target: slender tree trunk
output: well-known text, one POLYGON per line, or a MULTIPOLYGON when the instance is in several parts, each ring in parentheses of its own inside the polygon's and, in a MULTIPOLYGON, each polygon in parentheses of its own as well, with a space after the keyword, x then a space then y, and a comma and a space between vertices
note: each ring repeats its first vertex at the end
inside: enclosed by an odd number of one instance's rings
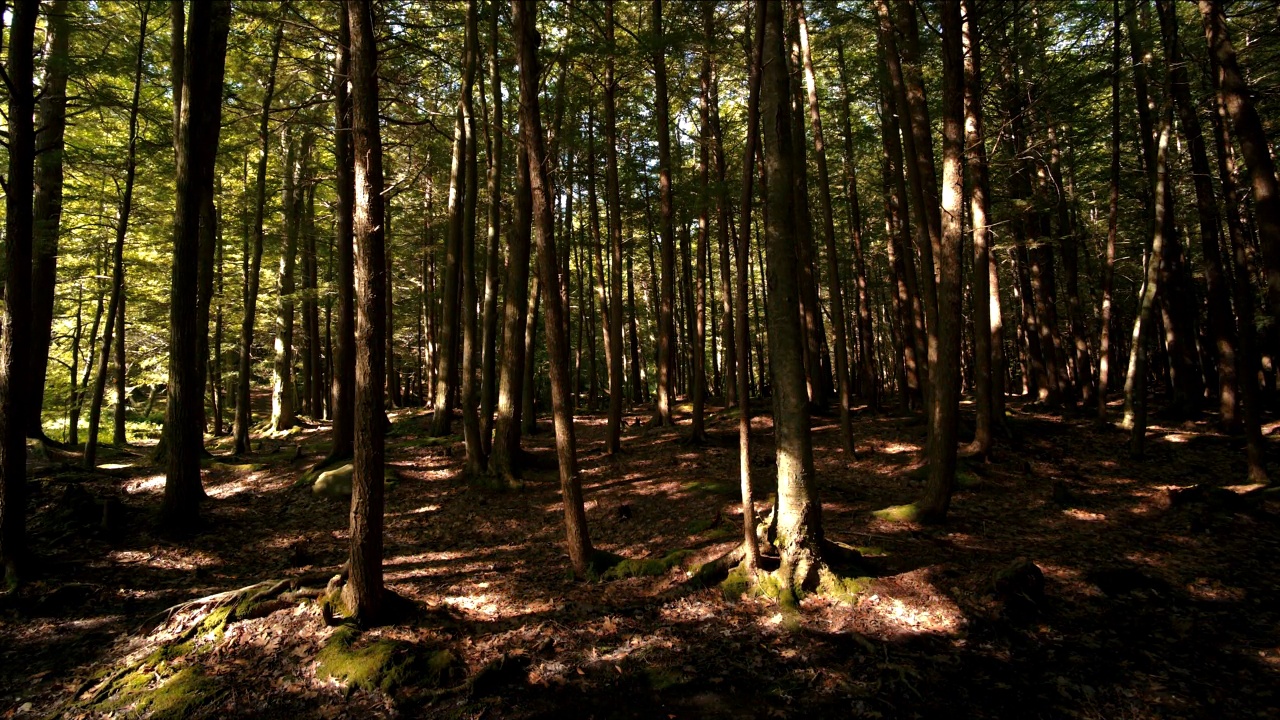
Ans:
MULTIPOLYGON (((722 319, 720 323, 723 340, 724 363, 724 396, 726 408, 738 403, 737 358, 739 351, 734 314, 734 297, 732 289, 732 275, 730 215, 731 211, 729 192, 726 177, 726 164, 719 108, 719 74, 715 59, 711 57, 711 70, 709 104, 712 160, 714 164, 719 258, 719 280, 721 312, 722 319)), ((714 2, 704 0, 703 8, 704 41, 709 48, 714 46, 716 35, 714 20, 714 2)))
POLYGON ((836 44, 841 91, 841 115, 844 145, 844 164, 850 240, 853 248, 857 290, 857 346, 859 381, 862 396, 872 408, 877 408, 879 403, 879 392, 873 346, 874 338, 867 268, 863 246, 862 223, 853 150, 853 138, 849 107, 853 100, 846 74, 843 39, 837 34, 836 44))
POLYGON ((928 474, 924 496, 918 508, 921 521, 939 522, 945 519, 954 482, 957 453, 957 430, 961 386, 960 365, 963 288, 962 278, 964 126, 964 75, 961 7, 959 3, 942 3, 938 9, 941 16, 943 68, 942 108, 943 130, 943 162, 941 207, 942 233, 938 254, 938 317, 936 359, 931 357, 932 401, 929 406, 928 447, 928 474))
MULTIPOLYGON (((464 89, 463 108, 467 137, 466 178, 461 249, 462 299, 461 317, 462 329, 461 396, 460 401, 463 417, 466 448, 466 471, 473 477, 483 476, 486 463, 480 428, 477 380, 477 296, 475 269, 475 236, 478 187, 478 157, 477 124, 474 111, 472 86, 468 83, 464 89)), ((467 16, 467 57, 465 74, 474 76, 479 59, 478 22, 477 0, 469 0, 467 16)))
POLYGON ((331 390, 332 448, 324 464, 351 456, 353 452, 354 432, 354 391, 356 379, 354 280, 354 237, 353 233, 355 194, 354 157, 352 149, 350 79, 350 31, 348 15, 345 9, 340 9, 338 41, 335 50, 334 92, 335 126, 334 148, 335 160, 335 192, 336 198, 334 248, 336 259, 337 313, 337 341, 334 351, 331 390))
POLYGON ((974 439, 965 452, 981 458, 988 457, 992 446, 993 422, 992 374, 991 289, 988 279, 992 262, 990 250, 991 233, 988 215, 989 211, 990 185, 983 114, 979 23, 974 0, 964 0, 961 5, 963 15, 964 69, 963 95, 965 142, 967 147, 971 185, 970 212, 973 230, 974 260, 971 285, 973 297, 974 325, 974 364, 976 419, 974 439))
POLYGON ((246 282, 246 292, 242 322, 234 431, 234 452, 241 455, 250 451, 252 346, 259 287, 264 235, 263 228, 266 198, 266 176, 270 143, 268 124, 275 90, 276 73, 284 30, 284 23, 282 19, 277 25, 272 45, 272 53, 258 130, 260 147, 256 178, 257 184, 253 225, 253 241, 246 282))
POLYGON ((1126 384, 1124 427, 1131 430, 1131 454, 1136 458, 1143 457, 1147 417, 1147 371, 1148 359, 1147 344, 1156 303, 1161 292, 1162 266, 1165 258, 1164 245, 1174 231, 1174 198, 1169 170, 1169 158, 1173 119, 1172 98, 1166 98, 1162 115, 1156 161, 1156 184, 1153 190, 1155 217, 1155 229, 1148 258, 1138 312, 1133 331, 1133 345, 1126 384))
POLYGON ((29 437, 45 439, 42 420, 53 320, 58 248, 63 190, 63 155, 66 120, 66 88, 68 75, 70 27, 67 0, 54 0, 48 4, 44 71, 39 109, 39 129, 36 135, 36 158, 33 211, 33 249, 31 326, 33 345, 30 352, 31 370, 25 385, 30 395, 26 402, 28 421, 26 432, 29 437))
POLYGON ((199 287, 200 219, 212 192, 221 121, 223 80, 231 6, 224 3, 195 3, 189 15, 186 38, 176 190, 169 331, 168 397, 165 422, 166 482, 159 518, 161 527, 172 533, 186 533, 198 523, 198 502, 204 497, 199 466, 203 443, 203 388, 200 379, 198 355, 201 346, 197 321, 199 287))
POLYGON ((1207 286, 1208 326, 1217 361, 1220 421, 1224 427, 1232 428, 1237 424, 1236 339, 1236 328, 1222 262, 1219 239, 1221 224, 1211 178, 1211 171, 1197 109, 1192 99, 1188 77, 1178 40, 1176 8, 1166 0, 1156 0, 1163 32, 1166 60, 1172 74, 1171 82, 1179 123, 1186 138, 1190 158, 1200 233, 1202 266, 1207 286))
POLYGON ((666 59, 667 50, 662 27, 662 0, 653 0, 651 17, 655 84, 655 112, 657 124, 660 216, 661 256, 660 296, 657 341, 657 383, 656 422, 661 425, 672 425, 673 382, 675 331, 674 309, 675 299, 675 261, 674 212, 671 182, 671 151, 666 59))
POLYGON ((126 431, 126 389, 127 373, 125 331, 126 307, 126 298, 122 292, 117 312, 115 340, 115 390, 116 394, 113 418, 113 444, 119 448, 127 447, 128 443, 126 431))
POLYGON ((498 21, 500 2, 491 2, 489 22, 489 73, 492 86, 492 115, 490 125, 488 153, 487 192, 489 201, 485 275, 480 408, 482 450, 487 453, 491 452, 495 403, 498 386, 497 368, 498 300, 499 277, 502 270, 498 244, 501 236, 502 192, 502 170, 505 129, 503 121, 503 100, 498 45, 498 21))
POLYGON ((500 375, 493 444, 489 462, 489 472, 507 483, 513 483, 519 470, 517 460, 520 447, 520 423, 526 364, 532 366, 533 358, 526 355, 525 339, 529 320, 534 313, 529 311, 529 281, 532 210, 529 183, 528 155, 521 143, 517 149, 517 164, 515 192, 515 222, 510 232, 504 302, 504 324, 500 375))
MULTIPOLYGON (((524 365, 520 396, 519 425, 524 435, 533 435, 537 428, 536 403, 538 392, 535 382, 537 329, 541 298, 541 274, 535 271, 532 281, 532 293, 528 301, 524 340, 524 365)), ((531 201, 531 223, 532 221, 532 198, 531 201)))
POLYGON ((5 79, 9 90, 7 124, 8 168, 6 186, 4 306, 0 311, 0 556, 6 587, 15 587, 26 566, 26 422, 28 418, 24 405, 28 398, 23 376, 29 369, 31 346, 31 297, 33 226, 34 221, 32 198, 27 189, 33 187, 35 175, 35 148, 34 37, 39 0, 17 0, 10 14, 9 48, 5 79))
POLYGON ((123 330, 121 307, 123 302, 124 284, 123 251, 132 209, 133 193, 137 166, 138 118, 144 63, 144 52, 149 6, 145 6, 140 25, 138 46, 135 55, 134 80, 129 119, 129 137, 126 151, 125 176, 115 230, 115 238, 112 253, 112 276, 110 297, 101 342, 101 350, 90 396, 90 408, 87 439, 83 457, 84 468, 93 469, 96 465, 96 454, 99 441, 98 436, 112 346, 112 337, 118 322, 123 330))
POLYGON ((213 418, 211 433, 216 437, 224 435, 223 418, 225 402, 223 379, 223 357, 222 353, 224 321, 223 310, 225 298, 224 291, 223 239, 221 219, 219 219, 216 240, 216 303, 214 314, 213 357, 211 376, 211 392, 212 400, 211 407, 213 418))
POLYGON ((278 432, 293 428, 296 419, 293 364, 294 360, 293 342, 295 313, 294 297, 298 231, 301 209, 299 187, 309 148, 299 149, 290 129, 286 127, 287 145, 285 169, 283 207, 284 211, 284 229, 277 281, 276 336, 273 369, 271 429, 278 432))
POLYGON ((356 621, 367 624, 379 620, 383 607, 383 587, 384 423, 385 360, 384 354, 386 267, 384 237, 382 146, 379 127, 377 61, 372 0, 347 0, 345 8, 350 30, 351 129, 356 178, 354 215, 355 263, 357 298, 354 464, 350 520, 350 575, 344 591, 344 601, 356 621))
POLYGON ((1219 0, 1198 0, 1210 53, 1217 67, 1215 74, 1221 98, 1240 146, 1250 180, 1257 239, 1262 251, 1268 306, 1274 322, 1280 321, 1280 186, 1262 123, 1237 60, 1236 52, 1229 36, 1224 13, 1219 0))
POLYGON ((566 343, 562 317, 565 311, 560 298, 551 192, 539 103, 538 33, 536 27, 536 6, 512 0, 513 31, 519 68, 520 106, 520 125, 529 162, 539 267, 546 298, 545 324, 551 379, 553 412, 566 530, 567 548, 574 573, 581 576, 586 574, 592 553, 578 473, 573 421, 570 406, 566 343))
POLYGON ((757 0, 755 12, 755 43, 750 43, 750 51, 746 138, 743 153, 743 178, 739 206, 741 223, 736 241, 736 250, 735 343, 738 347, 736 375, 738 407, 739 453, 739 474, 742 499, 745 563, 747 571, 755 571, 760 562, 750 458, 751 405, 749 386, 750 370, 748 303, 749 267, 751 227, 751 209, 756 152, 759 135, 760 94, 762 79, 762 55, 764 47, 767 0, 757 0))
POLYGON ((828 289, 836 345, 834 362, 840 408, 841 438, 843 449, 851 455, 855 452, 851 416, 851 380, 848 365, 848 342, 844 320, 845 310, 839 270, 839 258, 836 247, 834 218, 824 136, 820 113, 820 107, 806 18, 801 0, 795 0, 794 9, 798 17, 800 50, 802 57, 810 120, 814 139, 814 149, 817 160, 819 195, 827 259, 828 289))
POLYGON ((787 593, 793 598, 802 589, 816 586, 822 563, 821 546, 822 538, 821 509, 815 483, 809 422, 808 401, 801 348, 803 342, 793 229, 789 207, 794 197, 792 166, 793 157, 789 87, 783 44, 782 4, 766 2, 763 34, 762 79, 760 98, 767 177, 767 216, 769 347, 775 410, 774 417, 778 489, 777 514, 781 565, 778 572, 787 593))
POLYGON ((1111 141, 1108 231, 1101 285, 1099 360, 1097 399, 1097 416, 1100 423, 1107 422, 1107 401, 1111 376, 1111 367, 1114 356, 1111 345, 1113 327, 1113 292, 1118 228, 1121 157, 1121 112, 1120 107, 1121 17, 1119 0, 1113 0, 1112 86, 1111 141))
POLYGON ((1240 213, 1239 190, 1236 184, 1236 160, 1227 130, 1229 115, 1218 81, 1219 76, 1216 57, 1209 54, 1209 72, 1214 98, 1214 111, 1210 115, 1214 131, 1215 153, 1226 214, 1230 250, 1236 279, 1232 285, 1239 330, 1239 346, 1236 358, 1248 467, 1248 478, 1251 483, 1268 483, 1265 442, 1261 431, 1260 408, 1262 399, 1259 387, 1260 355, 1257 345, 1255 317, 1255 302, 1245 228, 1240 213))

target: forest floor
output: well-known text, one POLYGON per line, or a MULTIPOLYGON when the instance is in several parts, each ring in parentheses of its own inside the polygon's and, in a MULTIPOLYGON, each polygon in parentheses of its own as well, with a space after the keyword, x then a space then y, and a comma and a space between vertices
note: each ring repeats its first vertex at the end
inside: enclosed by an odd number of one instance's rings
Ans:
MULTIPOLYGON (((150 530, 164 481, 140 449, 106 452, 100 473, 48 472, 33 483, 31 534, 40 559, 38 578, 0 602, 0 718, 135 716, 342 718, 395 717, 519 718, 912 717, 1279 717, 1280 685, 1280 500, 1272 493, 1169 493, 1171 486, 1233 486, 1245 476, 1242 441, 1216 433, 1208 422, 1155 423, 1143 464, 1128 460, 1125 433, 1078 416, 1045 415, 1014 401, 1008 427, 990 463, 964 462, 948 522, 939 528, 877 519, 871 512, 918 496, 925 430, 918 418, 858 413, 858 458, 840 452, 837 422, 815 417, 814 444, 826 536, 861 549, 869 576, 847 596, 810 595, 791 613, 766 596, 696 587, 688 571, 733 547, 741 535, 735 418, 723 412, 709 422, 710 444, 697 448, 684 441, 688 425, 656 430, 629 415, 620 457, 603 455, 604 416, 579 417, 578 443, 591 537, 597 548, 652 562, 631 567, 658 574, 587 582, 569 579, 550 421, 541 421, 521 491, 474 490, 461 475, 462 446, 426 440, 428 416, 414 409, 393 411, 387 458, 396 479, 386 491, 385 582, 407 602, 397 621, 356 638, 356 658, 430 657, 431 672, 344 682, 328 677, 317 661, 336 643, 317 602, 277 602, 234 622, 203 622, 209 605, 156 616, 174 604, 264 581, 335 572, 346 558, 348 504, 315 495, 299 478, 328 446, 323 426, 263 441, 251 458, 214 462, 206 472, 205 528, 187 541, 164 540, 150 530), (1000 572, 1023 557, 1043 572, 1043 596, 1033 579, 1000 572)), ((754 419, 753 465, 763 513, 774 473, 769 417, 754 419)))

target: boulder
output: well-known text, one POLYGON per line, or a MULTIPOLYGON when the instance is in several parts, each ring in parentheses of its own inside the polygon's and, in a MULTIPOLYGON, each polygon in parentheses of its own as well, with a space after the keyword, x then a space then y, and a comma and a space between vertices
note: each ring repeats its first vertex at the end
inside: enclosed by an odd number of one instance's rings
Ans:
POLYGON ((349 463, 320 473, 312 487, 313 493, 329 498, 349 500, 352 494, 353 464, 349 463))

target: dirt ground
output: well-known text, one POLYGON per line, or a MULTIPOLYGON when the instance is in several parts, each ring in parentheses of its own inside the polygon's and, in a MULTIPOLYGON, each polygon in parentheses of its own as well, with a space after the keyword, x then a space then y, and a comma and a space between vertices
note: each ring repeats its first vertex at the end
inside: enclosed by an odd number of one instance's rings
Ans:
MULTIPOLYGON (((106 452, 99 474, 49 470, 32 484, 31 540, 40 560, 36 580, 0 602, 0 718, 135 716, 346 718, 1084 717, 1280 717, 1279 501, 1274 493, 1169 493, 1170 487, 1244 483, 1243 440, 1218 434, 1207 421, 1154 426, 1144 463, 1128 460, 1125 433, 1081 417, 1040 414, 1015 402, 992 463, 963 463, 949 521, 939 528, 876 519, 871 511, 911 500, 919 493, 925 429, 917 418, 857 413, 857 458, 842 453, 833 419, 814 418, 814 446, 825 536, 860 549, 866 580, 849 596, 809 595, 792 614, 764 595, 734 595, 690 581, 693 568, 731 549, 741 536, 735 417, 714 415, 707 446, 684 442, 687 426, 652 430, 630 415, 619 457, 603 455, 604 415, 578 417, 578 443, 591 537, 596 548, 637 559, 679 560, 655 576, 576 582, 568 574, 550 423, 529 441, 523 490, 477 491, 461 475, 462 445, 426 441, 427 415, 412 409, 394 411, 387 458, 396 475, 386 494, 385 582, 408 602, 398 622, 366 632, 360 643, 394 639, 399 652, 447 650, 453 661, 429 689, 411 682, 389 692, 355 687, 319 672, 317 658, 332 634, 318 603, 303 599, 201 634, 199 608, 157 616, 174 604, 268 580, 335 573, 346 557, 348 507, 296 481, 328 447, 324 426, 263 442, 253 457, 215 462, 206 472, 205 528, 189 540, 163 540, 150 530, 164 479, 141 450, 106 452), (132 667, 150 689, 197 677, 178 703, 103 689, 132 667), (138 659, 183 636, 195 642, 154 667, 138 659), (1006 571, 1020 558, 1037 565, 1044 584, 1006 571)), ((767 511, 774 469, 768 416, 755 417, 752 459, 760 513, 767 511)))

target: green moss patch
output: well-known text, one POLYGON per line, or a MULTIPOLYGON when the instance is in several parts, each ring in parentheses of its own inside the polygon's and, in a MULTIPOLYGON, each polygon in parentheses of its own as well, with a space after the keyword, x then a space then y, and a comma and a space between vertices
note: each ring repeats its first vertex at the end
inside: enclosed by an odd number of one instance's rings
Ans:
POLYGON ((879 519, 891 522, 916 522, 920 517, 920 511, 916 504, 911 503, 902 505, 892 506, 879 510, 873 512, 873 516, 879 519))
POLYGON ((623 559, 607 569, 600 578, 604 580, 614 580, 635 577, 657 577, 665 574, 673 568, 679 565, 692 553, 688 550, 676 550, 660 558, 638 559, 623 559))
POLYGON ((321 677, 333 677, 348 684, 350 688, 368 690, 378 689, 387 693, 409 686, 421 688, 438 687, 454 675, 459 663, 454 655, 446 650, 425 652, 413 644, 386 639, 360 644, 361 632, 352 626, 342 626, 332 635, 318 655, 317 675, 321 677))
POLYGON ((731 570, 726 578, 719 585, 719 589, 726 600, 737 600, 747 593, 751 586, 751 575, 744 565, 739 565, 731 570))
POLYGON ((683 490, 690 492, 696 492, 711 495, 722 496, 728 498, 740 499, 741 491, 738 482, 721 479, 703 479, 683 482, 681 486, 683 490))
POLYGON ((825 596, 845 604, 855 605, 861 596, 868 592, 873 581, 871 577, 844 577, 828 570, 823 572, 820 579, 819 592, 825 596))

